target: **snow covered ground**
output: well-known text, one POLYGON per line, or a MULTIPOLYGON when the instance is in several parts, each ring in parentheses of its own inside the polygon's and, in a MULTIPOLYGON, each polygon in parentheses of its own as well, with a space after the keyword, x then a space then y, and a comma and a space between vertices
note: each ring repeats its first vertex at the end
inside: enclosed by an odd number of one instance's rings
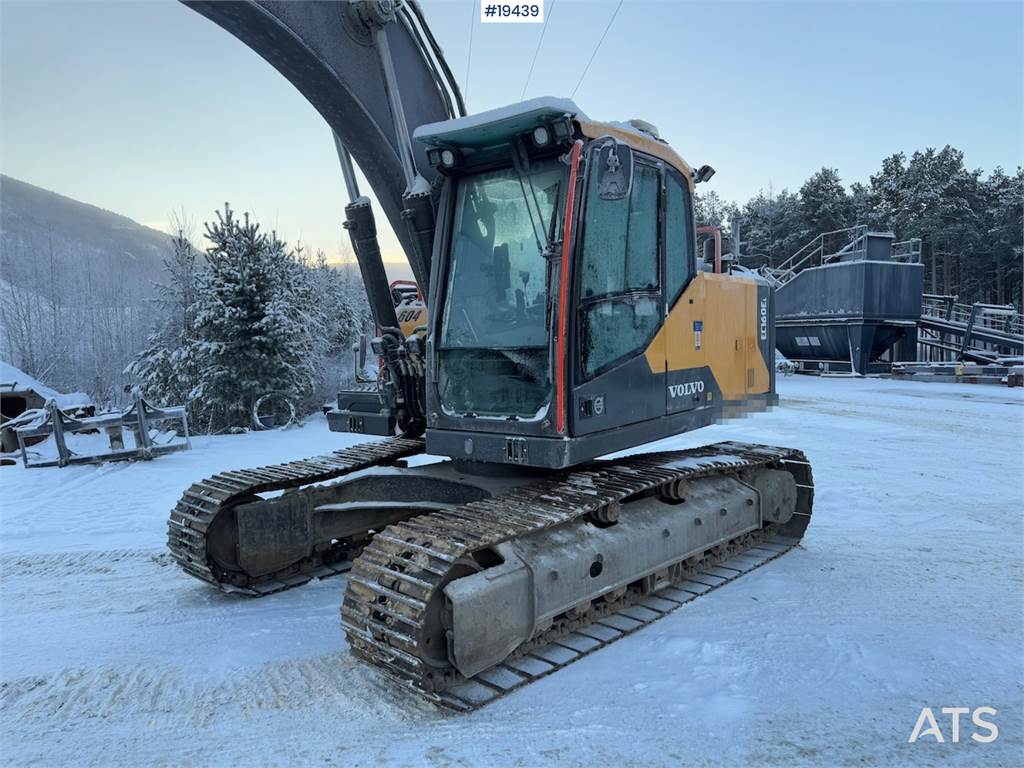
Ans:
POLYGON ((225 596, 179 572, 163 551, 166 515, 187 483, 218 470, 299 458, 348 444, 318 419, 296 431, 195 439, 193 450, 144 463, 29 470, 0 468, 0 612, 0 756, 5 764, 86 765, 558 765, 947 764, 1019 765, 1024 757, 1024 658, 1022 654, 1024 511, 1024 391, 1001 387, 788 377, 778 383, 784 404, 776 410, 656 444, 659 449, 735 439, 804 448, 813 464, 817 488, 815 513, 802 548, 684 607, 656 624, 471 715, 450 715, 395 695, 377 675, 351 661, 338 621, 343 576, 259 600, 225 596), (974 743, 969 717, 955 745, 940 707, 996 707, 997 741, 974 743), (907 742, 922 706, 934 707, 947 740, 907 742))

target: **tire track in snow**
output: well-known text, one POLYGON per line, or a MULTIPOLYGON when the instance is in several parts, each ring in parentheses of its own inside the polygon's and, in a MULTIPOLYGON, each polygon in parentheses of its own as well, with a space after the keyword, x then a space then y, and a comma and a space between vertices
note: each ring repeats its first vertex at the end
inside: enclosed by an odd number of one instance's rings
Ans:
POLYGON ((0 721, 7 732, 40 733, 91 720, 125 722, 137 727, 203 728, 222 720, 253 719, 266 712, 320 709, 346 712, 346 717, 394 719, 396 715, 431 714, 422 704, 404 702, 346 653, 340 652, 309 659, 275 662, 239 671, 237 676, 200 677, 179 666, 138 665, 64 669, 49 676, 29 676, 0 683, 0 721))
POLYGON ((43 554, 9 555, 0 557, 0 573, 6 578, 24 577, 43 578, 97 574, 109 574, 124 566, 151 565, 162 568, 174 564, 169 553, 156 550, 143 551, 135 550, 110 550, 91 552, 74 552, 43 554))

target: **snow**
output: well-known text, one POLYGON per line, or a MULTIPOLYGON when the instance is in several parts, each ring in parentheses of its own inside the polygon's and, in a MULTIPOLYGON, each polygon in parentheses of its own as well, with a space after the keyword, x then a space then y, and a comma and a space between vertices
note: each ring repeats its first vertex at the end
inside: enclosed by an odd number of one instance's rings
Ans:
POLYGON ((613 120, 606 123, 606 124, 619 130, 630 133, 645 139, 653 139, 664 142, 659 135, 656 127, 651 124, 641 120, 633 120, 626 122, 613 120))
POLYGON ((258 600, 223 595, 181 573, 163 550, 165 517, 187 483, 216 471, 298 458, 354 443, 356 438, 330 433, 319 417, 298 430, 194 439, 194 449, 147 462, 32 470, 0 468, 1 749, 6 765, 306 765, 565 765, 962 764, 1017 765, 1023 750, 1024 663, 1021 652, 1024 389, 866 379, 788 377, 779 379, 780 408, 649 445, 658 450, 732 439, 803 448, 812 461, 816 483, 815 514, 801 548, 698 600, 647 628, 471 715, 450 715, 396 693, 381 677, 350 659, 338 618, 343 576, 258 600), (999 738, 988 745, 972 742, 969 716, 958 744, 950 743, 949 720, 938 708, 995 706, 999 738), (947 741, 907 742, 922 706, 933 706, 947 741))
POLYGON ((414 130, 413 138, 426 143, 431 143, 436 139, 453 133, 467 131, 500 122, 513 122, 525 116, 531 116, 535 113, 549 115, 564 114, 586 120, 588 116, 570 99, 547 96, 543 96, 458 118, 421 125, 414 130))
POLYGON ((424 177, 417 173, 406 191, 406 195, 421 195, 429 193, 431 190, 431 185, 424 177))
POLYGON ((46 400, 54 400, 59 408, 67 409, 90 405, 92 400, 85 393, 79 392, 64 394, 60 393, 6 362, 0 360, 0 390, 9 391, 22 391, 29 390, 34 392, 46 400))

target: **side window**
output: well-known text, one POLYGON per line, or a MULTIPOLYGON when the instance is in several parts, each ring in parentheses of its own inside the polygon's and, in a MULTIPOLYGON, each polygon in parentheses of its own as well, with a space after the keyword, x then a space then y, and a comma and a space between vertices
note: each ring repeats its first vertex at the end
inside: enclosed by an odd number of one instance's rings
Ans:
POLYGON ((656 332, 660 324, 659 301, 656 297, 635 296, 602 300, 586 309, 583 337, 583 366, 586 379, 590 379, 612 364, 625 360, 642 351, 656 332))
POLYGON ((659 177, 657 168, 639 163, 635 166, 633 186, 629 200, 604 201, 597 195, 597 174, 592 174, 588 186, 587 211, 583 242, 581 297, 584 301, 590 298, 621 293, 631 290, 655 290, 658 286, 657 253, 657 214, 659 177))
POLYGON ((669 307, 675 301, 694 273, 692 225, 692 215, 689 192, 683 180, 673 172, 667 176, 666 191, 666 225, 665 229, 666 275, 666 297, 669 307))
POLYGON ((638 164, 635 169, 634 180, 630 203, 629 226, 626 254, 625 286, 626 290, 655 290, 658 286, 658 253, 657 249, 659 173, 657 169, 643 164, 638 164))
POLYGON ((597 194, 596 174, 592 174, 588 187, 587 210, 584 231, 582 254, 581 299, 585 301, 593 297, 621 292, 624 284, 625 252, 629 213, 628 201, 609 201, 600 199, 597 194))
POLYGON ((582 359, 584 376, 588 379, 642 351, 656 332, 660 322, 660 305, 658 262, 659 195, 660 175, 657 167, 637 162, 634 167, 633 185, 629 199, 610 201, 598 197, 596 174, 590 175, 582 248, 581 300, 582 308, 582 359))

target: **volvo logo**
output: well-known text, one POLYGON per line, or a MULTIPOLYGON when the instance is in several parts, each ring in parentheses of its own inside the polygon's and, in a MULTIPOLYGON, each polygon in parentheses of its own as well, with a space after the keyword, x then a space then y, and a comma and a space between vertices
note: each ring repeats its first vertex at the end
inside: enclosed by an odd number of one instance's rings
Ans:
POLYGON ((703 381, 688 382, 683 384, 669 385, 668 390, 671 397, 673 398, 690 395, 693 395, 704 392, 705 386, 703 381))

